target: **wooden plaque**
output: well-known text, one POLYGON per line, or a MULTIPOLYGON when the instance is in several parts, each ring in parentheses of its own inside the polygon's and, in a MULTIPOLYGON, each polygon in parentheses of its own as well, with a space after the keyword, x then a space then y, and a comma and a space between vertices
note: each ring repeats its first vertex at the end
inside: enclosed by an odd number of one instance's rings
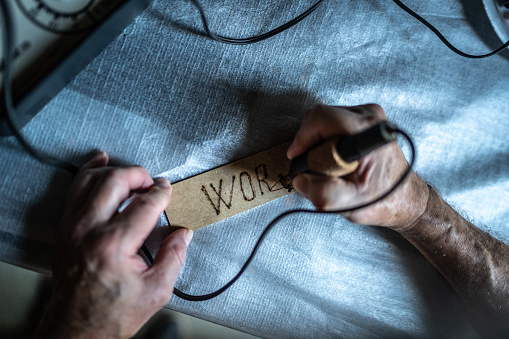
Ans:
POLYGON ((172 185, 173 190, 171 202, 166 211, 171 227, 183 227, 195 230, 227 218, 288 194, 290 190, 284 187, 280 180, 280 175, 288 175, 290 167, 290 162, 285 155, 290 143, 286 143, 253 155, 178 182, 172 185))

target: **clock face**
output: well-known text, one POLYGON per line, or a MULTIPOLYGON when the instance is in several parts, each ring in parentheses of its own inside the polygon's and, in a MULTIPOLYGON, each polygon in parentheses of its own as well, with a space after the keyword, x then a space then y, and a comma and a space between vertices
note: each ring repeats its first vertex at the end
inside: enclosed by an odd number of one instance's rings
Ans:
POLYGON ((100 21, 124 0, 16 0, 20 9, 27 18, 38 26, 49 31, 60 34, 75 34, 85 32, 96 26, 100 21))

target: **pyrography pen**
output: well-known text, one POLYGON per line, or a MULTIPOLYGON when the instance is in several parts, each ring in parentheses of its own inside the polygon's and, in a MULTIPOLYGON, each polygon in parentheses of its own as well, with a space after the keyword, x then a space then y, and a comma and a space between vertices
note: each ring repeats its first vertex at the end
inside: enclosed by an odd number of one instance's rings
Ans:
POLYGON ((321 174, 333 177, 339 177, 347 175, 353 172, 357 169, 359 159, 374 150, 397 139, 397 127, 393 124, 387 121, 383 121, 357 134, 347 137, 336 137, 326 141, 313 148, 305 154, 299 156, 292 160, 289 175, 291 179, 300 174, 305 173, 321 174))

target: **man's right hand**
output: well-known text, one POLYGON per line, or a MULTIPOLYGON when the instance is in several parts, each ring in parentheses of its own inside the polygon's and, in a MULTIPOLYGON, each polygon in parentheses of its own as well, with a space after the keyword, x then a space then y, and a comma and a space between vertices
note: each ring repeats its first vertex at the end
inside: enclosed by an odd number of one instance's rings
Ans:
MULTIPOLYGON (((482 231, 463 218, 417 175, 411 171, 410 177, 392 194, 378 203, 345 215, 351 221, 361 224, 387 226, 397 231, 418 249, 450 283, 462 300, 474 326, 484 338, 509 338, 509 246, 482 231)), ((342 209, 371 201, 387 191, 400 177, 408 165, 401 150, 396 143, 391 143, 369 154, 360 160, 360 164, 356 172, 341 179, 307 174, 297 176, 293 183, 295 188, 314 203, 317 208, 327 210, 342 209)), ((301 127, 288 151, 288 158, 294 158, 321 142, 334 136, 347 136, 357 133, 386 118, 382 109, 378 104, 352 107, 337 107, 317 106, 306 113, 301 127)))
MULTIPOLYGON (((318 209, 327 210, 337 210, 355 206, 374 200, 390 189, 398 180, 409 165, 397 143, 391 143, 367 155, 360 160, 358 169, 354 173, 342 178, 335 178, 310 174, 299 175, 294 180, 293 184, 296 189, 313 203, 318 209)), ((349 136, 362 131, 379 122, 387 119, 383 109, 377 105, 372 104, 363 106, 345 107, 335 107, 318 105, 306 112, 301 126, 287 152, 287 156, 292 159, 302 154, 323 141, 336 136, 349 136)), ((350 221, 360 224, 384 226, 399 230, 414 223, 425 210, 429 192, 427 184, 412 171, 409 178, 392 194, 381 202, 361 210, 352 212, 345 215, 350 221)))

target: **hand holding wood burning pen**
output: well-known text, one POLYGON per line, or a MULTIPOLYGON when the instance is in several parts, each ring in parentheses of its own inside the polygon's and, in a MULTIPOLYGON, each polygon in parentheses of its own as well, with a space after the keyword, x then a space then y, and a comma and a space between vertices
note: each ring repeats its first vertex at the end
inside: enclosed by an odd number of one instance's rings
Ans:
MULTIPOLYGON (((359 224, 385 226, 398 232, 406 239, 447 279, 462 301, 474 327, 483 338, 507 338, 509 327, 507 321, 509 314, 509 246, 481 230, 466 220, 443 200, 436 191, 412 171, 394 193, 375 204, 343 215, 353 222, 359 224)), ((368 201, 394 183, 408 165, 397 143, 392 142, 360 158, 351 173, 340 177, 317 175, 310 172, 324 172, 322 167, 318 170, 313 168, 308 153, 305 161, 297 160, 292 166, 294 174, 293 186, 319 209, 335 212, 346 207, 368 201)), ((316 153, 314 146, 339 135, 342 141, 361 139, 355 137, 367 132, 369 127, 387 119, 383 110, 378 104, 350 107, 317 106, 306 113, 301 127, 287 153, 289 159, 295 159, 311 150, 316 153)), ((343 161, 349 157, 346 145, 333 143, 343 161)), ((348 147, 354 150, 358 147, 348 147)))
MULTIPOLYGON (((293 182, 297 190, 307 197, 320 209, 332 214, 354 205, 346 217, 355 223, 386 226, 397 231, 420 251, 451 284, 460 297, 478 332, 487 337, 507 337, 509 309, 509 247, 469 223, 449 206, 409 168, 399 146, 393 142, 395 128, 387 122, 384 111, 377 104, 352 107, 336 107, 316 106, 305 115, 303 123, 287 153, 292 160, 306 152, 306 162, 295 161, 293 182), (313 166, 312 155, 321 148, 332 149, 332 154, 352 166, 353 172, 342 177, 310 174, 323 171, 313 166), (339 135, 340 139, 327 146, 314 146, 339 135), (390 195, 380 196, 380 192, 392 192, 395 186, 397 191, 390 195), (369 151, 389 142, 386 146, 369 151)), ((293 213, 322 213, 322 211, 298 209, 283 212, 265 227, 251 254, 237 274, 221 288, 203 295, 188 295, 173 287, 185 259, 185 253, 193 232, 181 229, 167 236, 154 259, 144 245, 143 251, 153 266, 148 266, 136 253, 170 199, 172 188, 164 178, 154 182, 146 170, 140 167, 114 168, 108 166, 108 155, 101 153, 81 168, 71 189, 57 239, 57 252, 54 275, 55 291, 51 304, 36 336, 41 338, 130 337, 160 307, 167 303, 172 291, 181 298, 191 301, 203 301, 217 297, 234 284, 243 274, 270 230, 281 219, 293 213), (134 192, 139 192, 130 205, 119 213, 118 208, 134 192), (119 286, 125 293, 118 295, 119 286)))
POLYGON ((384 110, 378 105, 366 105, 350 107, 315 106, 304 114, 303 122, 287 152, 287 156, 292 160, 290 173, 294 188, 307 198, 320 210, 340 210, 361 205, 373 201, 392 188, 399 185, 394 193, 384 198, 383 202, 374 204, 361 210, 344 213, 353 223, 384 226, 395 228, 413 223, 425 208, 428 192, 427 184, 411 170, 402 184, 395 185, 409 169, 409 165, 395 139, 397 134, 397 128, 387 120, 384 110))
POLYGON ((383 121, 361 132, 349 137, 334 137, 311 149, 310 151, 295 158, 291 162, 290 174, 291 180, 300 174, 307 173, 320 174, 333 177, 340 177, 345 176, 353 172, 357 169, 359 164, 358 160, 372 151, 397 139, 397 127, 393 124, 387 121, 383 121))

